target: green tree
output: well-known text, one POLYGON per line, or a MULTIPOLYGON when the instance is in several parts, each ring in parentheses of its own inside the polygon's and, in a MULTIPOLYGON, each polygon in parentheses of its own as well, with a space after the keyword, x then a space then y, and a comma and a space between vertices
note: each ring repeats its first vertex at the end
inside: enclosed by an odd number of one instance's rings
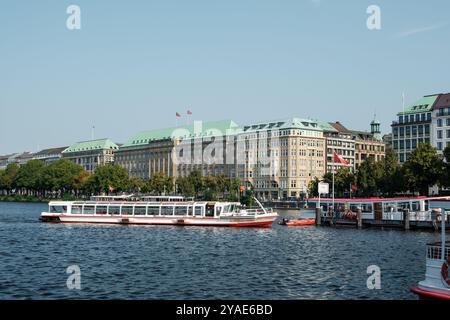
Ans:
POLYGON ((241 198, 241 203, 246 206, 248 207, 252 207, 254 204, 254 197, 253 192, 250 188, 250 190, 247 189, 243 194, 241 198))
POLYGON ((43 189, 43 180, 42 178, 45 166, 40 160, 30 160, 24 165, 19 168, 17 174, 15 178, 15 183, 18 188, 24 189, 28 191, 32 191, 34 194, 38 191, 43 189))
POLYGON ((235 178, 230 180, 229 179, 228 188, 229 195, 227 200, 230 201, 238 201, 239 197, 240 188, 241 184, 241 180, 239 178, 235 178))
POLYGON ((380 187, 383 192, 388 196, 392 196, 399 192, 406 191, 404 187, 404 176, 403 171, 396 158, 393 149, 389 149, 386 154, 386 156, 382 162, 382 166, 383 174, 380 180, 380 187))
POLYGON ((441 177, 440 182, 441 186, 446 187, 450 187, 450 146, 449 146, 445 148, 443 153, 445 162, 443 165, 443 173, 441 177))
POLYGON ((381 162, 376 162, 373 158, 369 158, 363 162, 358 169, 356 179, 359 190, 360 193, 365 196, 372 196, 379 195, 380 191, 380 187, 383 176, 383 167, 381 162))
POLYGON ((100 193, 101 192, 106 193, 110 192, 111 187, 114 192, 120 192, 127 191, 129 186, 129 178, 128 173, 123 167, 116 165, 110 164, 102 165, 97 167, 94 172, 89 179, 87 185, 87 189, 92 192, 100 193))
POLYGON ((176 179, 177 193, 178 193, 186 197, 191 197, 195 196, 195 191, 194 187, 190 182, 188 178, 189 177, 179 177, 176 179))
POLYGON ((206 177, 205 177, 203 182, 204 190, 201 191, 203 191, 204 199, 208 201, 217 200, 217 194, 219 187, 218 182, 219 184, 217 177, 213 176, 208 176, 206 177))
POLYGON ((173 188, 173 181, 172 177, 168 177, 162 172, 157 172, 148 180, 145 186, 145 188, 146 192, 155 193, 159 195, 162 195, 163 193, 168 194, 172 192, 173 188))
POLYGON ((145 183, 138 177, 130 177, 129 181, 129 185, 128 190, 131 192, 136 193, 140 192, 145 189, 145 183))
POLYGON ((444 172, 444 163, 442 158, 437 153, 436 149, 429 144, 423 143, 418 146, 410 155, 404 165, 404 169, 407 177, 407 183, 410 191, 419 191, 421 195, 429 195, 429 187, 437 184, 440 180, 444 172))
POLYGON ((69 160, 65 159, 61 159, 53 163, 43 169, 42 178, 43 182, 42 184, 46 191, 59 191, 66 192, 71 191, 75 189, 75 185, 76 179, 84 169, 79 165, 69 160))
POLYGON ((202 176, 200 171, 196 170, 196 171, 191 172, 189 176, 188 177, 188 182, 193 185, 194 193, 195 198, 198 198, 199 194, 203 192, 204 190, 204 180, 202 176))
POLYGON ((314 179, 309 182, 308 189, 308 196, 311 197, 317 197, 318 195, 318 186, 320 182, 319 178, 315 177, 314 179))
POLYGON ((15 185, 16 176, 17 176, 19 170, 19 166, 14 163, 12 163, 7 166, 2 175, 1 178, 0 185, 1 183, 1 188, 5 190, 8 195, 16 186, 15 185))

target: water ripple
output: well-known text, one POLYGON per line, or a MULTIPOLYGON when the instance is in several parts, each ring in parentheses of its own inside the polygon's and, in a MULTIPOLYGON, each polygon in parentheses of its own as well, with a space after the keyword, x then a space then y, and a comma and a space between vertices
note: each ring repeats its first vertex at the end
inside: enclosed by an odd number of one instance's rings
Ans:
POLYGON ((32 204, 0 203, 0 299, 337 299, 415 299, 407 288, 424 277, 424 250, 426 241, 438 240, 438 235, 426 232, 413 232, 320 228, 287 228, 276 225, 271 229, 249 229, 153 226, 68 225, 39 223, 37 218, 46 205, 32 204), (373 264, 380 266, 382 273, 382 289, 373 291, 366 288, 366 267, 373 264), (66 270, 69 265, 78 265, 81 269, 81 290, 69 290, 66 285, 67 277, 66 270))

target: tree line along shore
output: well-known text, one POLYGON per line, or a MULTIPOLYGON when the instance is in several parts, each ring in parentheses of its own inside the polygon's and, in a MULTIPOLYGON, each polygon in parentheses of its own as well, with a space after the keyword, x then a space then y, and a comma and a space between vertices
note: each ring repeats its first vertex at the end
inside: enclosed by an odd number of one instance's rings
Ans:
MULTIPOLYGON (((40 160, 32 160, 20 167, 16 164, 9 164, 4 170, 0 170, 0 201, 12 201, 45 202, 56 199, 71 200, 86 199, 95 194, 121 193, 178 194, 198 199, 240 201, 248 205, 253 205, 252 188, 241 191, 242 180, 236 178, 232 179, 225 176, 202 176, 199 171, 192 172, 189 176, 174 178, 166 176, 162 173, 156 173, 147 182, 135 177, 130 177, 125 169, 117 165, 111 164, 99 166, 91 175, 80 166, 65 158, 46 166, 40 160)), ((339 168, 335 174, 335 196, 347 196, 358 197, 408 195, 415 194, 428 195, 430 187, 439 185, 440 189, 450 188, 450 147, 446 148, 442 157, 436 150, 428 144, 422 144, 411 153, 407 161, 402 166, 398 163, 392 150, 388 150, 384 160, 377 162, 369 158, 354 172, 348 168, 339 168)), ((316 178, 309 185, 308 196, 317 196, 317 186, 320 181, 332 183, 332 173, 326 173, 322 179, 316 178)))

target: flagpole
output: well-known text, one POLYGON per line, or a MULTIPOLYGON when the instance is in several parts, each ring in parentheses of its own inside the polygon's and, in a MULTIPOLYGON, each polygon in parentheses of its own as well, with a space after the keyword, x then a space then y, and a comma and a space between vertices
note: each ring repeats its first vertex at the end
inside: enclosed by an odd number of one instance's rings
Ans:
POLYGON ((333 161, 332 172, 332 206, 333 214, 334 216, 335 206, 335 169, 334 148, 331 150, 333 151, 332 156, 333 161))

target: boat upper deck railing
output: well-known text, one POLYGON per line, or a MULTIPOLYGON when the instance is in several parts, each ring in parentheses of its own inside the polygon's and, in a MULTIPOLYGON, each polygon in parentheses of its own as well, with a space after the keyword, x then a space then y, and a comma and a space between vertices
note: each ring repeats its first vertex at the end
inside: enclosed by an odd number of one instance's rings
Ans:
POLYGON ((260 208, 255 208, 247 209, 243 208, 243 211, 248 214, 251 215, 261 215, 267 213, 273 213, 273 209, 272 208, 268 208, 264 210, 260 208))
MULTIPOLYGON (((431 243, 427 244, 427 259, 436 260, 441 260, 442 254, 442 247, 441 242, 434 242, 436 243, 431 243)), ((446 241, 445 244, 446 244, 445 251, 445 257, 449 257, 450 255, 450 241, 446 241)))

